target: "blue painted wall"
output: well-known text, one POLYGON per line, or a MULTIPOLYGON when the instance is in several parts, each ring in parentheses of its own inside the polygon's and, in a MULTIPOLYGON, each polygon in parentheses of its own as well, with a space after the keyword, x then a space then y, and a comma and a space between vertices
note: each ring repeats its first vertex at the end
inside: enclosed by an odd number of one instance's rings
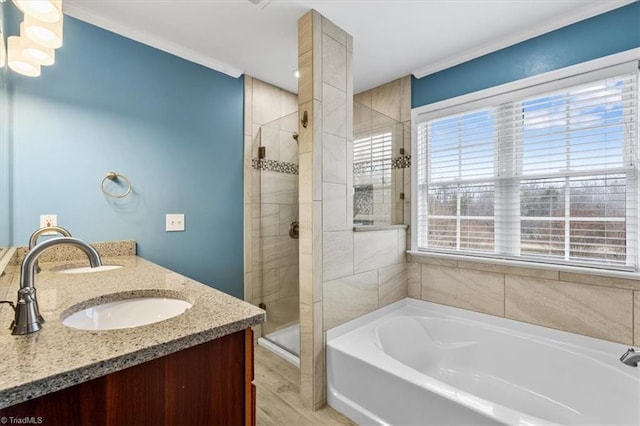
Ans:
MULTIPOLYGON (((56 52, 56 63, 51 67, 44 67, 41 78, 26 78, 11 72, 10 87, 13 95, 12 144, 13 177, 12 186, 14 192, 12 238, 13 245, 25 245, 32 231, 39 227, 39 214, 58 214, 58 224, 68 228, 74 236, 90 241, 133 239, 137 241, 140 256, 238 297, 243 296, 243 208, 242 193, 243 141, 243 81, 225 75, 66 16, 64 46, 56 52), (132 181, 133 195, 119 201, 106 198, 100 190, 101 179, 111 170, 124 174, 132 181), (186 232, 165 233, 165 213, 185 213, 186 232)), ((17 24, 17 10, 13 6, 11 24, 17 24)))
POLYGON ((506 83, 635 48, 640 47, 640 1, 559 29, 419 79, 412 77, 412 108, 418 107, 506 83))
MULTIPOLYGON (((10 209, 9 179, 10 175, 9 170, 9 111, 10 105, 9 101, 8 80, 8 69, 6 65, 0 69, 0 247, 5 247, 10 245, 10 209)), ((0 2, 0 29, 3 35, 0 39, 0 43, 4 43, 3 38, 6 31, 7 16, 4 12, 5 8, 9 7, 0 2)))

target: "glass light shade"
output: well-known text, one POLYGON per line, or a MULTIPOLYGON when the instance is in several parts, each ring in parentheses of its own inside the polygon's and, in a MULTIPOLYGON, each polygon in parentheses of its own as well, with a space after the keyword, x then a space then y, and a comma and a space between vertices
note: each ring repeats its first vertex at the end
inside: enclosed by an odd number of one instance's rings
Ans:
POLYGON ((21 24, 21 45, 22 53, 27 59, 44 66, 52 65, 55 61, 55 49, 44 47, 34 42, 30 39, 24 36, 23 28, 23 24, 21 24))
POLYGON ((49 23, 38 20, 28 15, 24 15, 24 20, 23 35, 40 45, 49 48, 58 48, 62 46, 63 36, 63 21, 62 19, 55 23, 49 23))
POLYGON ((23 55, 22 50, 22 45, 20 37, 16 36, 12 36, 7 38, 8 50, 8 66, 14 71, 20 74, 31 77, 36 77, 40 75, 41 71, 40 65, 30 60, 23 55))
POLYGON ((62 20, 63 16, 61 4, 63 0, 13 0, 13 2, 24 14, 32 17, 44 22, 53 23, 62 20))

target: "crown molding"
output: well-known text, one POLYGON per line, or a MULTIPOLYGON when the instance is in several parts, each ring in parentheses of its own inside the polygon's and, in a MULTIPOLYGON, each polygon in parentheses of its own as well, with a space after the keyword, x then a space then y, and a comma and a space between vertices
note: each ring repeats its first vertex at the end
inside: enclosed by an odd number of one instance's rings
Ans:
POLYGON ((561 28, 575 23, 604 13, 635 2, 639 0, 611 0, 607 1, 595 1, 592 6, 579 10, 572 14, 564 16, 560 19, 555 19, 537 26, 527 29, 517 34, 506 37, 500 39, 476 48, 469 49, 461 53, 436 62, 424 67, 415 70, 411 73, 417 78, 421 78, 426 76, 463 63, 468 61, 502 49, 561 28))
POLYGON ((164 38, 154 36, 140 30, 104 17, 89 11, 82 6, 80 2, 63 2, 63 12, 67 15, 109 31, 123 36, 149 46, 203 66, 228 75, 237 79, 245 71, 226 63, 222 62, 181 45, 175 43, 164 38))

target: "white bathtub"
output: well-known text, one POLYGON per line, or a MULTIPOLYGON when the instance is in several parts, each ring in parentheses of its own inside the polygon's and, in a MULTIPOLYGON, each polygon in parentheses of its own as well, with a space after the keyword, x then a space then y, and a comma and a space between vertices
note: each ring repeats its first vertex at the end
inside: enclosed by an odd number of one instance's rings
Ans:
POLYGON ((580 425, 640 425, 640 369, 623 365, 618 359, 628 348, 624 345, 412 299, 406 299, 328 331, 327 338, 327 376, 328 404, 360 424, 409 425, 451 424, 462 425, 500 424, 519 425, 561 424, 580 425))

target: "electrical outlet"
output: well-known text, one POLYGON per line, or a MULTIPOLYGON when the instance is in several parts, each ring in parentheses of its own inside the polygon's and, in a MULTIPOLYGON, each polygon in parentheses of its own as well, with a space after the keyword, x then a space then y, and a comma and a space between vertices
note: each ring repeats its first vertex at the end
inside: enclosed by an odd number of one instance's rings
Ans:
MULTIPOLYGON (((43 215, 40 215, 40 228, 52 226, 57 226, 57 215, 47 214, 43 215)), ((55 235, 58 233, 56 232, 49 232, 42 234, 43 235, 55 235)))
POLYGON ((186 230, 185 229, 185 219, 184 214, 166 214, 166 232, 182 231, 186 230))

